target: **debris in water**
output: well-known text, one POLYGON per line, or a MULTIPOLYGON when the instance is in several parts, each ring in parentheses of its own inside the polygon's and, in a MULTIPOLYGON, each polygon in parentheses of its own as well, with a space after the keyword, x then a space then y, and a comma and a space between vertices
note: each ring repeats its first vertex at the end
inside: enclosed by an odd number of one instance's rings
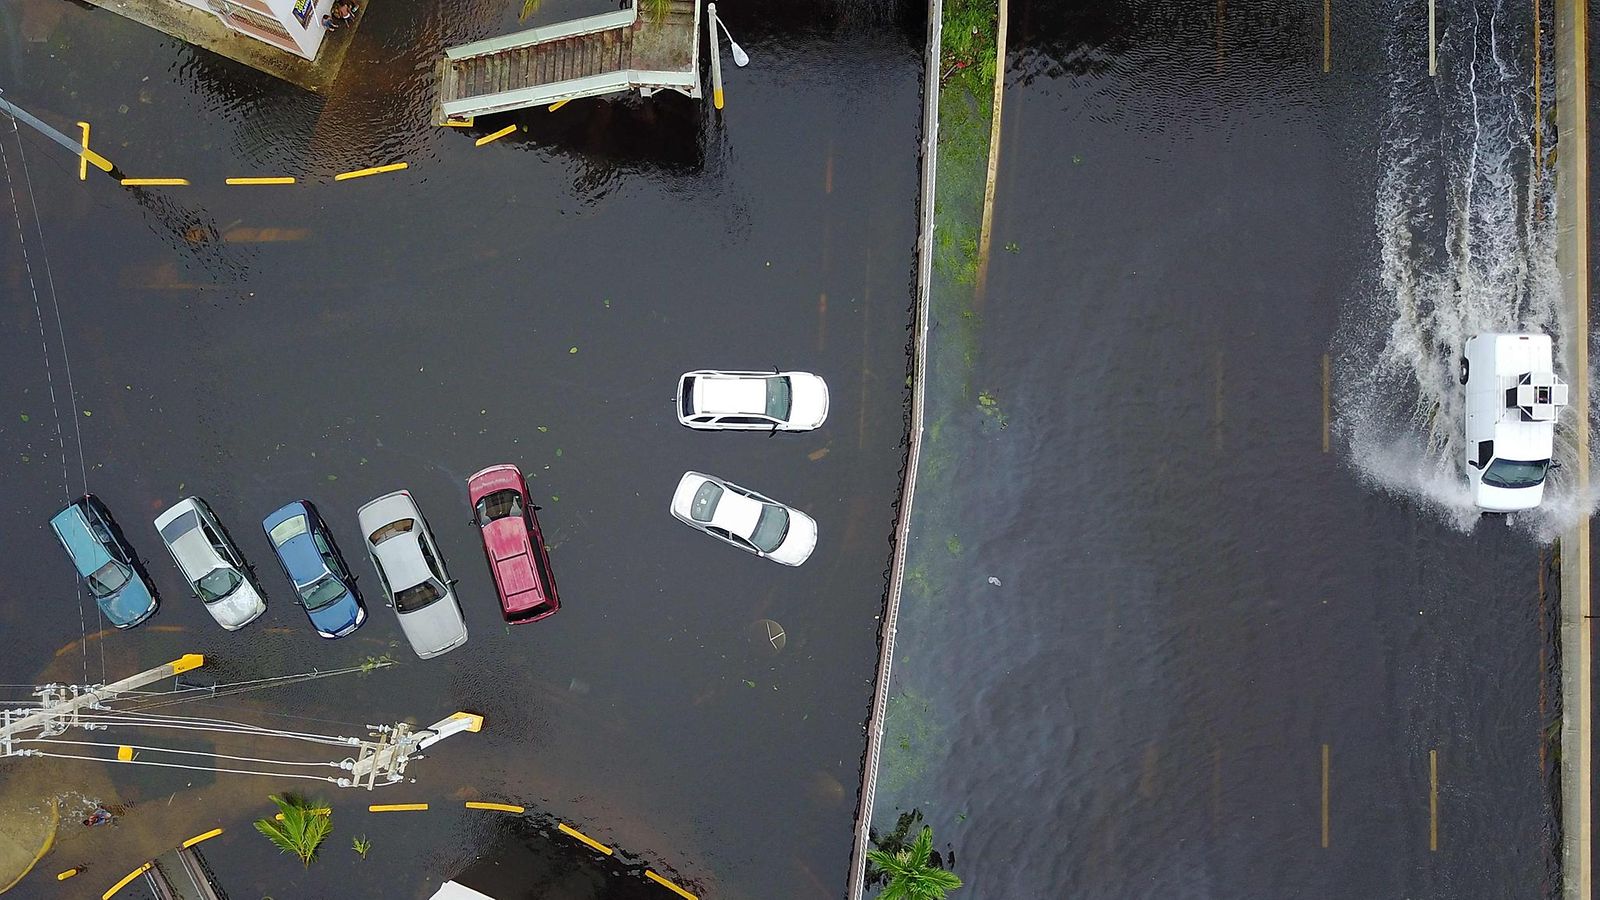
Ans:
POLYGON ((1002 580, 995 576, 989 576, 987 580, 990 585, 1000 587, 998 586, 1002 586, 1002 580))

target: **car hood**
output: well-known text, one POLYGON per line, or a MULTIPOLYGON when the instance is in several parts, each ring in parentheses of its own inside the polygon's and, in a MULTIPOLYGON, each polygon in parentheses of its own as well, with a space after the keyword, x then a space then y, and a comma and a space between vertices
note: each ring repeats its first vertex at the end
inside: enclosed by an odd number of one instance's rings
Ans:
POLYGON ((1474 486, 1473 497, 1475 504, 1481 509, 1491 512, 1514 512, 1532 509, 1538 507, 1542 501, 1544 483, 1524 488, 1503 488, 1483 483, 1480 479, 1474 486))
POLYGON ((244 578, 236 589, 223 599, 206 605, 207 610, 218 623, 230 630, 241 628, 251 622, 264 611, 267 605, 248 578, 244 578))
POLYGON ((438 600, 420 610, 397 614, 400 624, 415 652, 422 658, 429 658, 464 643, 468 635, 453 590, 438 600))
POLYGON ((155 608, 155 600, 141 576, 136 571, 126 584, 114 595, 98 600, 99 606, 109 620, 118 627, 128 627, 137 623, 148 616, 155 608))
POLYGON ((829 405, 829 396, 825 382, 821 378, 805 373, 790 373, 791 391, 791 403, 789 421, 792 427, 814 428, 820 426, 826 418, 829 405))
POLYGON ((809 515, 791 508, 789 528, 782 543, 773 551, 766 556, 772 560, 786 565, 797 566, 808 559, 815 547, 818 539, 818 528, 816 522, 809 515))
POLYGON ((364 611, 354 594, 347 590, 341 597, 326 606, 313 610, 307 609, 308 617, 315 628, 324 635, 340 635, 354 629, 364 618, 364 611))

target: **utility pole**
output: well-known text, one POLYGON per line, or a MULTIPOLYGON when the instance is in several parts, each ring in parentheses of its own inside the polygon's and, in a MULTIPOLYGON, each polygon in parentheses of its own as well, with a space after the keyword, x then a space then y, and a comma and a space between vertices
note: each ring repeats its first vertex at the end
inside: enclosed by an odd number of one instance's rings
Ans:
POLYGON ((113 683, 98 687, 84 687, 53 684, 41 686, 34 694, 42 699, 40 711, 18 715, 18 711, 0 709, 0 757, 13 755, 12 739, 23 732, 38 728, 46 736, 62 733, 67 727, 77 724, 77 715, 80 710, 100 707, 104 702, 169 677, 174 677, 204 665, 204 656, 200 654, 187 654, 179 659, 113 683))

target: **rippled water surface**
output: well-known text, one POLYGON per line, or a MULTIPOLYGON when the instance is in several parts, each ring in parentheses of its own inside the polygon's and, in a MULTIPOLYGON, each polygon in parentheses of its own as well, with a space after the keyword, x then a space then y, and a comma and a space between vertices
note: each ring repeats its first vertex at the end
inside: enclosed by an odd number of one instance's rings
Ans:
MULTIPOLYGON (((6 765, 0 780, 63 772, 40 796, 69 784, 68 819, 96 800, 128 805, 116 829, 69 828, 29 887, 50 897, 53 872, 86 858, 105 885, 153 854, 216 824, 227 829, 206 853, 232 895, 418 897, 492 847, 508 826, 460 805, 478 797, 527 805, 539 829, 567 821, 619 850, 625 867, 653 866, 708 896, 820 896, 842 891, 903 442, 906 342, 914 230, 921 14, 915 4, 802 2, 722 10, 755 62, 729 74, 725 115, 680 97, 580 103, 483 120, 474 131, 431 127, 433 65, 442 46, 515 27, 510 2, 370 4, 335 87, 323 98, 285 86, 107 13, 53 0, 25 0, 1 10, 0 81, 8 98, 74 135, 76 119, 91 121, 94 145, 131 176, 189 178, 184 189, 125 190, 96 173, 80 184, 75 159, 5 121, 0 130, 24 225, 20 242, 5 198, 0 250, 7 293, 0 523, 12 562, 0 572, 0 629, 14 649, 0 660, 0 682, 101 681, 196 650, 208 654, 201 685, 336 668, 391 653, 400 666, 230 697, 189 710, 359 736, 366 722, 431 721, 460 708, 485 714, 486 730, 440 743, 406 773, 417 782, 366 796, 303 783, 336 806, 328 859, 303 872, 248 828, 279 782, 127 767, 6 765), (409 489, 430 521, 460 591, 471 642, 437 661, 417 661, 381 601, 354 522, 358 504, 397 487, 409 489), (493 462, 518 462, 530 478, 564 605, 556 617, 512 630, 501 624, 466 500, 465 477, 493 462), (699 434, 675 424, 671 396, 679 372, 706 367, 811 369, 829 380, 833 407, 824 429, 803 435, 699 434), (149 624, 101 638, 44 523, 85 484, 105 500, 148 562, 164 602, 149 624), (350 639, 319 642, 292 601, 257 523, 297 496, 317 502, 363 585, 372 619, 350 639), (823 537, 807 565, 790 570, 718 545, 669 518, 670 489, 687 468, 718 473, 811 513, 823 537), (185 591, 149 520, 188 493, 205 497, 260 571, 270 611, 242 633, 225 635, 185 591), (332 173, 402 159, 407 171, 335 185, 332 173), (289 174, 294 187, 224 187, 225 176, 289 174), (365 804, 430 801, 428 813, 369 817, 365 804), (472 139, 508 124, 525 129, 480 149, 472 139), (363 831, 375 845, 365 864, 348 847, 363 831), (781 652, 767 643, 766 619, 785 629, 781 652)), ((548 885, 549 897, 619 896, 577 877, 548 885)))
MULTIPOLYGON (((1541 897, 1555 890, 1550 754, 1540 732, 1551 721, 1549 552, 1526 531, 1489 518, 1464 529, 1423 501, 1373 486, 1335 424, 1353 402, 1352 346, 1375 356, 1385 343, 1381 217, 1399 127, 1390 104, 1401 93, 1419 109, 1411 141, 1459 146, 1473 127, 1464 67, 1491 16, 1509 74, 1480 108, 1506 133, 1527 126, 1531 101, 1532 8, 1488 1, 1442 13, 1440 78, 1429 81, 1422 4, 1333 3, 1326 50, 1321 4, 1013 3, 991 270, 981 306, 935 308, 928 447, 916 508, 877 823, 918 808, 976 897, 1541 897)), ((1450 204, 1449 171, 1418 171, 1415 241, 1446 258, 1450 204)), ((1480 225, 1524 257, 1544 253, 1515 212, 1480 225)), ((1528 177, 1525 157, 1507 164, 1506 184, 1528 177)))

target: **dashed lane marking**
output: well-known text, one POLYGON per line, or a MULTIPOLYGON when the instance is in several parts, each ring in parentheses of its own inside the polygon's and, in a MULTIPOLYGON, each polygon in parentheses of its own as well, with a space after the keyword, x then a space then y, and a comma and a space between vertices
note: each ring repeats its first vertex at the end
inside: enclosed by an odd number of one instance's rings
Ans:
POLYGON ((468 801, 463 805, 469 809, 499 811, 519 814, 524 812, 524 807, 519 805, 488 802, 472 801, 468 801))
POLYGON ((653 881, 666 887, 687 900, 698 900, 697 896, 685 890, 673 882, 659 875, 652 870, 646 869, 645 872, 646 877, 653 881))
POLYGON ((264 177, 230 177, 225 179, 227 185, 280 185, 296 183, 296 178, 292 176, 268 176, 264 177))
POLYGON ((409 167, 407 162, 401 162, 350 171, 335 175, 335 181, 342 181, 395 171, 403 170, 409 167))
POLYGON ((369 812, 425 811, 429 808, 429 803, 411 803, 409 804, 375 804, 368 807, 369 812))
POLYGON ((564 823, 558 823, 558 830, 582 842, 598 852, 610 856, 614 853, 613 849, 596 841, 564 823))
POLYGON ((189 180, 184 178, 124 178, 119 182, 125 186, 185 186, 190 184, 189 180))

